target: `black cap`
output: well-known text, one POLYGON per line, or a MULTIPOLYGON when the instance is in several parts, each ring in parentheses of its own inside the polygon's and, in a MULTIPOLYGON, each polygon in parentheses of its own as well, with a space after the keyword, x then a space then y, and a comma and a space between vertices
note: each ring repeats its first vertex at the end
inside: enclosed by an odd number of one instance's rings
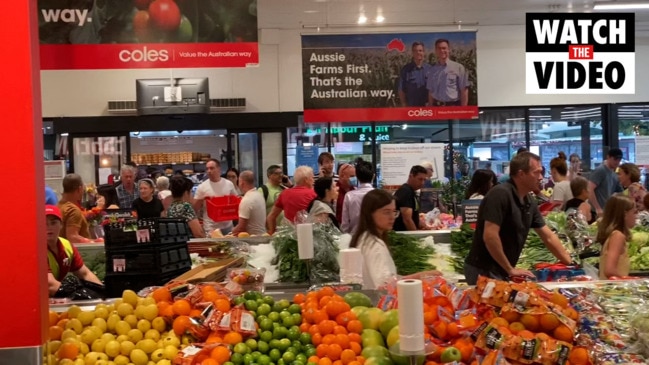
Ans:
POLYGON ((612 148, 614 149, 610 149, 607 154, 608 157, 612 157, 616 159, 622 159, 623 157, 623 153, 621 149, 617 148, 612 148))

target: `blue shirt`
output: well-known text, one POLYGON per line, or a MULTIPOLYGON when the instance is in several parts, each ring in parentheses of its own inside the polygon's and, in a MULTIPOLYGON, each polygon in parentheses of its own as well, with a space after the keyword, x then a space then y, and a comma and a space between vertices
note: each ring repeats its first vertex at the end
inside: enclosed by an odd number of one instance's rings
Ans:
POLYGON ((139 198, 139 191, 136 185, 132 194, 125 190, 123 185, 119 185, 116 189, 117 194, 119 202, 119 207, 122 209, 130 209, 133 207, 133 203, 135 199, 139 198))
POLYGON ((58 201, 58 197, 56 193, 53 189, 48 186, 45 186, 45 204, 48 205, 57 205, 58 201))
POLYGON ((469 87, 468 74, 464 66, 448 59, 444 65, 438 63, 431 66, 431 71, 428 77, 427 89, 430 90, 434 100, 442 102, 452 102, 461 100, 461 91, 469 87))
POLYGON ((428 81, 428 75, 431 71, 431 65, 427 63, 423 63, 421 67, 417 67, 414 62, 410 62, 401 69, 398 91, 405 93, 406 103, 409 106, 425 106, 428 101, 428 91, 427 87, 428 81))

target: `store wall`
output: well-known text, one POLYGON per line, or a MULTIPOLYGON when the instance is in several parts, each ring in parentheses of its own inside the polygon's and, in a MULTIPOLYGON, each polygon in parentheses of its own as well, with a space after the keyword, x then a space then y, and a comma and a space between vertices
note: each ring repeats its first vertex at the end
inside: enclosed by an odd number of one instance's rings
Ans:
MULTIPOLYGON (((247 112, 302 111, 301 57, 300 36, 302 30, 294 29, 288 30, 262 29, 260 36, 260 66, 241 69, 173 69, 77 71, 41 71, 42 82, 43 112, 44 117, 73 116, 98 116, 107 114, 106 107, 108 100, 135 100, 135 78, 186 77, 210 77, 210 98, 225 98, 242 97, 247 99, 247 112)), ((524 41, 525 30, 522 25, 478 27, 478 85, 479 105, 485 107, 496 106, 572 104, 621 102, 637 102, 649 100, 649 71, 640 65, 649 57, 649 33, 638 33, 636 39, 636 95, 525 95, 525 64, 524 41)), ((385 29, 385 31, 430 31, 431 29, 385 29)))

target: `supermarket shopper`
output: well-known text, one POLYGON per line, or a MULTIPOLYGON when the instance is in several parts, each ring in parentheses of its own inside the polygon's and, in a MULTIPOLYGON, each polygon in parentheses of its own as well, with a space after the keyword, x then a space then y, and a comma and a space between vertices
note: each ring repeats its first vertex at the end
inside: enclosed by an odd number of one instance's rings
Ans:
POLYGON ((153 218, 157 218, 161 217, 164 211, 163 203, 160 201, 154 193, 155 191, 153 180, 145 178, 138 181, 139 197, 134 200, 132 207, 136 211, 138 219, 153 218))
POLYGON ((557 157, 553 158, 550 162, 550 173, 554 184, 552 192, 551 201, 558 203, 563 203, 573 198, 573 195, 570 188, 570 181, 567 176, 568 170, 568 166, 566 162, 566 156, 564 152, 559 152, 557 157))
POLYGON ((628 254, 627 243, 631 238, 631 234, 630 230, 636 224, 637 209, 634 201, 627 196, 617 194, 610 197, 606 204, 601 222, 599 222, 596 241, 603 244, 600 256, 599 273, 599 278, 604 280, 614 277, 621 277, 628 276, 630 271, 630 262, 628 254))
POLYGON ((68 273, 72 273, 80 279, 98 284, 103 285, 96 275, 85 266, 81 256, 75 246, 68 240, 59 236, 62 226, 62 216, 58 207, 53 205, 46 205, 45 209, 46 219, 46 227, 48 266, 48 286, 49 296, 54 296, 60 287, 62 281, 68 273))
POLYGON ((279 196, 271 212, 266 219, 266 224, 269 234, 273 234, 276 229, 278 216, 283 212, 287 221, 294 222, 296 216, 299 211, 306 210, 311 201, 317 196, 313 189, 314 181, 313 169, 308 166, 300 166, 295 169, 294 176, 295 187, 284 190, 279 196))
POLYGON ((171 191, 169 189, 170 182, 168 176, 160 176, 155 180, 156 184, 156 194, 158 198, 163 204, 164 210, 167 211, 173 199, 171 195, 171 191))
POLYGON ((243 232, 247 232, 251 235, 262 235, 266 233, 266 223, 265 204, 263 195, 255 187, 255 177, 252 171, 242 171, 238 178, 239 188, 244 195, 239 205, 239 209, 238 214, 239 218, 237 223, 232 232, 235 236, 243 232))
POLYGON ((619 182, 624 189, 623 194, 632 198, 634 201, 638 210, 644 210, 644 205, 643 200, 647 192, 645 188, 640 182, 640 171, 636 164, 630 163, 626 163, 619 166, 618 174, 619 182))
POLYGON ((59 235, 64 238, 74 243, 86 243, 91 242, 88 224, 80 207, 84 191, 84 185, 81 177, 77 174, 69 174, 64 177, 62 184, 63 186, 63 193, 61 198, 58 203, 58 207, 62 215, 62 223, 61 230, 59 235))
POLYGON ((345 233, 355 233, 359 220, 361 204, 365 195, 374 188, 371 183, 374 178, 374 173, 372 164, 366 161, 361 160, 356 165, 356 174, 359 185, 356 189, 347 193, 344 199, 341 226, 341 230, 345 233))
POLYGON ((497 184, 497 179, 495 174, 493 171, 485 169, 479 169, 474 172, 468 188, 465 195, 465 199, 470 200, 479 200, 484 199, 488 191, 492 188, 497 184))
POLYGON ((108 209, 119 209, 119 200, 117 196, 116 188, 110 184, 105 184, 97 186, 97 194, 96 207, 103 210, 108 209))
POLYGON ((325 177, 317 180, 314 184, 314 189, 316 196, 309 205, 307 209, 309 214, 309 218, 314 222, 329 222, 338 228, 340 227, 335 215, 331 207, 331 203, 337 200, 339 193, 337 184, 329 177, 325 177))
POLYGON ((394 194, 396 201, 396 205, 400 213, 394 222, 394 231, 415 231, 421 228, 419 219, 420 205, 419 197, 417 196, 416 191, 422 188, 427 178, 427 170, 422 166, 416 165, 411 167, 407 182, 400 187, 394 194))
POLYGON ((602 164, 593 170, 589 177, 590 182, 589 187, 589 203, 596 209, 597 214, 601 216, 604 207, 608 198, 615 192, 620 192, 622 191, 616 171, 620 164, 623 154, 619 148, 613 148, 608 151, 606 159, 604 160, 602 164))
POLYGON ((237 192, 231 181, 221 177, 221 165, 219 160, 211 159, 206 163, 206 171, 208 179, 200 184, 197 189, 194 198, 194 208, 196 212, 203 210, 203 229, 209 234, 218 228, 224 236, 232 231, 233 225, 232 221, 226 221, 216 222, 211 219, 208 215, 206 204, 206 199, 231 195, 238 196, 237 192))
POLYGON ((232 167, 226 171, 225 178, 232 182, 234 186, 238 196, 244 195, 242 194, 244 193, 240 190, 239 185, 239 179, 240 175, 238 170, 236 168, 232 167))
POLYGON ((510 161, 510 180, 491 189, 481 203, 478 213, 478 221, 471 249, 465 261, 464 273, 468 284, 472 285, 476 284, 478 276, 482 275, 497 279, 503 279, 515 277, 535 277, 530 271, 518 268, 516 266, 529 232, 530 227, 534 229, 549 250, 564 264, 571 264, 571 258, 556 235, 546 226, 537 205, 536 200, 529 194, 537 189, 542 179, 542 169, 539 156, 529 152, 523 152, 518 154, 510 161))
MULTIPOLYGON (((358 228, 351 239, 350 247, 360 249, 363 257, 363 290, 373 290, 383 286, 397 275, 396 267, 387 246, 388 234, 392 229, 395 219, 399 214, 393 196, 384 190, 374 189, 365 194, 361 204, 358 228)), ((442 275, 437 271, 433 271, 411 275, 407 278, 419 278, 422 274, 435 275, 442 275)))
POLYGON ((167 218, 183 219, 187 222, 193 237, 196 238, 205 238, 206 235, 199 221, 195 211, 191 203, 191 192, 194 184, 188 178, 181 176, 173 176, 170 181, 170 188, 172 195, 172 201, 167 211, 167 218))
POLYGON ((323 177, 330 177, 334 179, 334 181, 338 181, 339 176, 335 174, 334 163, 335 160, 333 155, 328 152, 323 152, 318 156, 319 174, 314 178, 317 179, 323 177))
POLYGON ((339 223, 342 219, 342 215, 344 199, 345 195, 352 190, 356 189, 358 183, 357 180, 355 167, 352 164, 345 163, 340 166, 338 171, 339 179, 337 183, 338 191, 338 196, 335 202, 335 206, 336 218, 339 223))
POLYGON ((579 210, 586 220, 588 224, 594 223, 597 219, 597 213, 587 201, 589 196, 588 187, 588 180, 580 176, 574 177, 570 183, 571 192, 574 197, 564 203, 564 211, 568 211, 570 209, 575 209, 579 210))
POLYGON ((116 189, 119 201, 119 206, 127 209, 132 207, 134 200, 139 197, 139 191, 135 185, 135 181, 136 175, 138 171, 136 167, 126 164, 128 165, 123 165, 120 171, 120 185, 116 189))

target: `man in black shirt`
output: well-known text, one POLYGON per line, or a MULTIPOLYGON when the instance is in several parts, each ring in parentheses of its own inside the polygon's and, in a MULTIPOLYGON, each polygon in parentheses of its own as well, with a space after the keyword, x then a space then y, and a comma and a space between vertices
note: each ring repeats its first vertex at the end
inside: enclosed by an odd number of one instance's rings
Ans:
POLYGON ((411 168, 407 183, 403 184, 394 194, 397 208, 400 214, 395 220, 393 227, 394 231, 414 231, 420 228, 419 220, 420 202, 418 197, 416 191, 422 188, 427 178, 427 170, 422 166, 416 165, 411 168))
POLYGON ((529 152, 523 152, 518 154, 510 161, 510 180, 491 189, 481 203, 478 213, 478 220, 472 247, 466 259, 464 273, 468 284, 474 285, 480 275, 498 279, 521 276, 534 276, 529 270, 515 268, 531 227, 534 229, 546 246, 562 263, 567 264, 571 263, 571 258, 556 235, 546 226, 535 200, 529 193, 537 189, 542 178, 542 169, 539 156, 529 152))

